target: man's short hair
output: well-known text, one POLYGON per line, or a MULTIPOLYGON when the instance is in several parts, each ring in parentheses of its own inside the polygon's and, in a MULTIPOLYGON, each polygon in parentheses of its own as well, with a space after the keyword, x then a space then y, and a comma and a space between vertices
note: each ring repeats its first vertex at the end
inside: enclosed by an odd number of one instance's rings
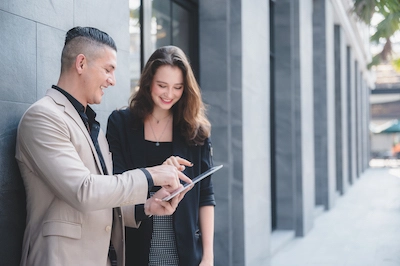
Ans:
POLYGON ((61 72, 62 72, 70 68, 75 61, 77 55, 82 54, 91 59, 96 57, 98 48, 103 48, 105 45, 114 50, 117 51, 116 45, 113 39, 106 33, 98 29, 91 27, 78 27, 71 28, 66 34, 65 41, 61 59, 61 72))

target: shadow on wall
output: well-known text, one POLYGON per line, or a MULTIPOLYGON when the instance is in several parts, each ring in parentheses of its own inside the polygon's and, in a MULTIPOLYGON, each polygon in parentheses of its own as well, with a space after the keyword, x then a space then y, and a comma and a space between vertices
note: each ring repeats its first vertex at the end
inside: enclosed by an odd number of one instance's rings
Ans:
POLYGON ((0 144, 0 194, 0 236, 0 251, 1 265, 19 265, 20 261, 23 235, 26 221, 26 202, 25 191, 23 183, 15 157, 16 132, 19 119, 17 118, 10 121, 5 121, 3 116, 1 125, 0 144))

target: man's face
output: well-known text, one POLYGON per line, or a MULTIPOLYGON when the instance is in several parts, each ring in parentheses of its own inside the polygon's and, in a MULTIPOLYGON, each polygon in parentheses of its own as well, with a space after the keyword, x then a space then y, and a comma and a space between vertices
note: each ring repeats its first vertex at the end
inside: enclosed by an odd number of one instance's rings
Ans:
POLYGON ((111 86, 115 85, 116 81, 114 73, 117 65, 117 60, 116 51, 111 48, 107 46, 102 47, 104 48, 99 48, 98 55, 96 58, 88 58, 86 68, 84 72, 83 88, 84 92, 84 99, 87 104, 100 104, 104 93, 104 89, 111 85, 111 86))

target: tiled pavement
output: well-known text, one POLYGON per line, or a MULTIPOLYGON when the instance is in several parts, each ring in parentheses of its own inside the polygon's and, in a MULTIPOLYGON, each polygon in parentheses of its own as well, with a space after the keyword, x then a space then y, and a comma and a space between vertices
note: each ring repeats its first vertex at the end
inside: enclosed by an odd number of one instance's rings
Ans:
POLYGON ((323 213, 315 219, 313 228, 304 238, 296 238, 278 250, 272 257, 271 266, 400 266, 400 168, 368 168, 361 176, 349 189, 343 196, 339 197, 331 210, 323 213))

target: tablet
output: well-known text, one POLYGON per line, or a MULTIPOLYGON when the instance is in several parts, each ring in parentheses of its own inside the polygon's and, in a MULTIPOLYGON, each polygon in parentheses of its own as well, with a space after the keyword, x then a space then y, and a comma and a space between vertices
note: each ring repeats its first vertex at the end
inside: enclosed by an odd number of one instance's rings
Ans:
POLYGON ((202 180, 210 175, 223 167, 223 165, 217 165, 219 166, 214 166, 209 169, 196 177, 192 179, 192 183, 188 183, 184 184, 181 188, 175 191, 171 194, 168 196, 163 198, 162 200, 164 201, 168 201, 180 193, 187 189, 192 185, 193 185, 202 180))

